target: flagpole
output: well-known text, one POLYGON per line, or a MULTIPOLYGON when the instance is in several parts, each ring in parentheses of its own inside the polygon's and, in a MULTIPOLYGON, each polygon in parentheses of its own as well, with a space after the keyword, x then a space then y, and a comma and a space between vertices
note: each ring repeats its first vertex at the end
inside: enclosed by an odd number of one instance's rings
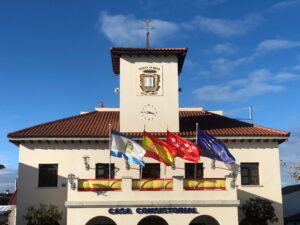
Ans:
MULTIPOLYGON (((176 169, 175 160, 176 156, 174 155, 172 155, 172 157, 173 161, 171 166, 172 170, 175 170, 176 169)), ((167 125, 167 134, 168 132, 168 123, 167 125)))
MULTIPOLYGON (((196 172, 197 170, 196 165, 196 161, 194 164, 194 180, 193 185, 194 183, 194 190, 195 188, 196 172)), ((198 145, 198 123, 196 123, 196 138, 195 136, 196 145, 198 145)))
POLYGON ((109 180, 111 180, 111 124, 109 124, 109 180))
MULTIPOLYGON (((142 186, 141 183, 142 183, 141 179, 142 181, 142 176, 143 168, 144 167, 140 166, 140 175, 139 186, 141 191, 142 186)), ((144 132, 143 134, 142 146, 144 149, 144 132)), ((144 123, 144 125, 144 131, 145 133, 145 129, 146 127, 144 123)))
POLYGON ((166 166, 165 164, 164 173, 164 181, 163 183, 164 187, 164 191, 166 188, 165 182, 166 180, 166 166))

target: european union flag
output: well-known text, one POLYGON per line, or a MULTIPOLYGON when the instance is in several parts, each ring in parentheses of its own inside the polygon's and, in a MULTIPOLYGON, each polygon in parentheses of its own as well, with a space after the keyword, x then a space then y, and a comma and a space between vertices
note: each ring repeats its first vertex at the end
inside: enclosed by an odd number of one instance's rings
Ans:
POLYGON ((201 150, 201 156, 204 156, 212 159, 215 160, 221 161, 228 164, 233 164, 235 163, 235 159, 231 154, 225 145, 219 140, 205 132, 199 129, 198 128, 197 143, 202 149, 201 150))

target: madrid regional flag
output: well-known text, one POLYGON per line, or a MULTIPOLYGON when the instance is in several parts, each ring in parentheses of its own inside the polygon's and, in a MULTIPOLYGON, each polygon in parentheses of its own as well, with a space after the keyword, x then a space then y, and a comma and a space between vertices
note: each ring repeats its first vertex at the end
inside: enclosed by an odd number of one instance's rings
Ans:
POLYGON ((190 161, 194 162, 198 162, 200 159, 200 147, 195 145, 191 142, 179 136, 174 134, 171 132, 167 131, 167 135, 166 142, 177 150, 176 156, 184 159, 190 161))
POLYGON ((171 146, 157 138, 146 132, 144 132, 143 141, 143 147, 146 151, 145 157, 149 157, 157 160, 163 163, 168 166, 171 166, 173 163, 173 155, 176 155, 176 150, 171 146))
POLYGON ((144 162, 142 160, 145 154, 145 150, 137 143, 132 140, 128 137, 123 134, 118 132, 114 130, 111 130, 111 148, 110 155, 113 156, 121 158, 123 157, 124 158, 130 162, 143 166, 145 166, 144 162))

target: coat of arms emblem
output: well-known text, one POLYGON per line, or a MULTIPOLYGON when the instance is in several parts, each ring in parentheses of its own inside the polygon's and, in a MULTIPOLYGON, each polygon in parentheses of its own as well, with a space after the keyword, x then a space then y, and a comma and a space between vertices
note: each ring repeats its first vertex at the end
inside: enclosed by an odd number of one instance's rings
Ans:
POLYGON ((146 71, 145 69, 141 75, 140 73, 140 86, 144 94, 154 94, 158 91, 160 87, 159 85, 160 79, 160 75, 156 73, 158 71, 154 70, 148 69, 146 71))

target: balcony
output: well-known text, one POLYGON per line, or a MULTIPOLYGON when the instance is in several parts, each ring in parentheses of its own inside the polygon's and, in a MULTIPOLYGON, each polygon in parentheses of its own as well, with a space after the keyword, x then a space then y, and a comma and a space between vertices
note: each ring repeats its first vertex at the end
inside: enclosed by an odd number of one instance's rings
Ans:
POLYGON ((78 181, 78 191, 110 191, 121 190, 122 188, 122 179, 80 179, 78 181))
MULTIPOLYGON (((122 190, 122 179, 78 179, 78 191, 109 191, 122 190)), ((173 190, 173 179, 169 178, 165 179, 145 178, 140 179, 131 179, 131 190, 138 191, 169 191, 173 190)), ((183 179, 182 185, 184 190, 226 190, 226 178, 205 178, 203 179, 183 179)))
POLYGON ((185 190, 226 190, 226 179, 224 178, 206 178, 202 179, 184 179, 183 181, 183 185, 185 190))
POLYGON ((130 176, 125 176, 120 179, 78 179, 77 187, 74 191, 69 184, 68 187, 68 191, 67 204, 74 204, 78 206, 98 204, 121 204, 125 199, 133 204, 139 204, 140 201, 145 202, 145 205, 162 204, 193 204, 202 204, 217 205, 226 202, 229 204, 235 204, 237 200, 237 189, 230 186, 231 178, 218 178, 192 179, 186 179, 182 176, 173 176, 172 178, 160 179, 137 179, 130 176))
POLYGON ((144 178, 142 179, 132 179, 132 190, 148 191, 152 191, 169 190, 173 190, 173 179, 153 179, 149 178, 149 179, 144 178))

